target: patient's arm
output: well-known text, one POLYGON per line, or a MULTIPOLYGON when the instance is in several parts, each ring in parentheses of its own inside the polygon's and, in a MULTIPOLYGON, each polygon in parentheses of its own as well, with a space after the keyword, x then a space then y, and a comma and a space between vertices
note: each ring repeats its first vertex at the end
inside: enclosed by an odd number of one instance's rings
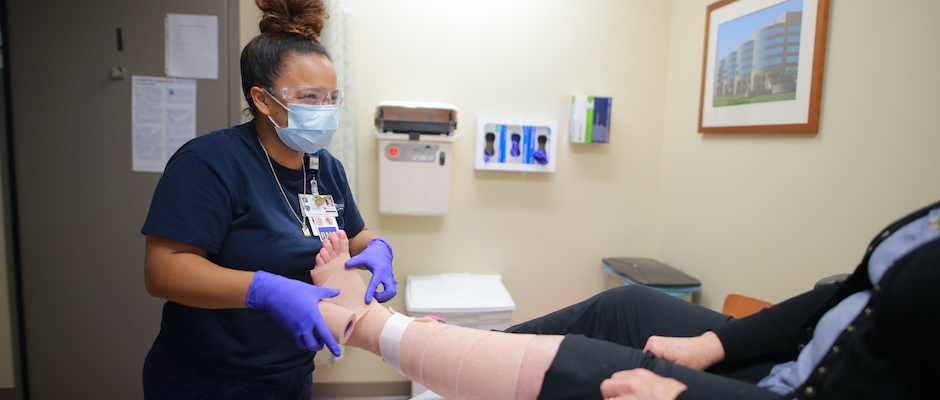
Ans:
POLYGON ((535 399, 539 394, 544 376, 556 354, 563 336, 512 334, 474 329, 438 323, 428 319, 409 321, 399 315, 392 319, 394 313, 375 302, 366 305, 363 300, 366 287, 357 270, 344 268, 345 261, 349 259, 348 240, 342 230, 330 240, 324 240, 323 248, 317 258, 316 267, 311 272, 313 283, 319 286, 342 289, 339 296, 321 301, 321 312, 339 342, 375 353, 394 366, 396 357, 403 374, 451 400, 474 399, 535 399), (396 325, 404 328, 400 335, 394 335, 396 325))

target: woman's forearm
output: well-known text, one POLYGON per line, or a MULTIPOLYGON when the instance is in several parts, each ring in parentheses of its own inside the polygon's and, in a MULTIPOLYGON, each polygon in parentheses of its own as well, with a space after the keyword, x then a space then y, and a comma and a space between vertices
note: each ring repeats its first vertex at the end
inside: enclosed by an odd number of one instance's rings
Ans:
POLYGON ((192 307, 209 309, 246 308, 245 300, 248 290, 255 272, 229 269, 215 264, 205 258, 205 251, 179 242, 153 235, 147 235, 145 262, 145 284, 150 295, 192 307))
POLYGON ((363 227, 363 228, 356 236, 349 238, 349 247, 350 255, 357 255, 363 251, 368 245, 371 240, 378 238, 378 235, 367 227, 363 227))

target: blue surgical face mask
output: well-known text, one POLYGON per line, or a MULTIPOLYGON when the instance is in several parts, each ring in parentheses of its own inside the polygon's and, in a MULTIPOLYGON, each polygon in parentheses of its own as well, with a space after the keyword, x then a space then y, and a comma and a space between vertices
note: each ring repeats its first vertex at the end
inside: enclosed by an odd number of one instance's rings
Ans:
POLYGON ((287 110, 288 114, 288 126, 284 128, 280 127, 269 114, 268 117, 274 125, 279 138, 291 149, 308 153, 313 153, 328 145, 339 125, 337 107, 330 105, 324 105, 318 106, 302 104, 289 103, 285 106, 273 96, 270 97, 287 110))

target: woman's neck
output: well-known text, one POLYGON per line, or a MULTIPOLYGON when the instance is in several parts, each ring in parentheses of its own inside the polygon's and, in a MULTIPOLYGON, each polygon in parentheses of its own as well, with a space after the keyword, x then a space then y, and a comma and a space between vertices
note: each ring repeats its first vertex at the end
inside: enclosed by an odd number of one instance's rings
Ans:
POLYGON ((283 143, 277 135, 274 127, 269 121, 265 121, 260 118, 256 118, 254 124, 260 141, 272 160, 285 167, 293 169, 300 169, 303 165, 303 159, 304 153, 290 148, 283 143))

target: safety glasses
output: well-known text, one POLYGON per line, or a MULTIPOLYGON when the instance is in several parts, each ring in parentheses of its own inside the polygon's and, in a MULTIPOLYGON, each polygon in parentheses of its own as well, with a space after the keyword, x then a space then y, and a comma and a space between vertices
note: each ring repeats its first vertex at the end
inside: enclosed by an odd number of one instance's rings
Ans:
POLYGON ((330 105, 337 108, 341 105, 343 98, 343 94, 342 90, 338 88, 330 90, 317 87, 303 86, 291 87, 269 88, 271 93, 279 93, 284 100, 289 103, 312 105, 330 105))

